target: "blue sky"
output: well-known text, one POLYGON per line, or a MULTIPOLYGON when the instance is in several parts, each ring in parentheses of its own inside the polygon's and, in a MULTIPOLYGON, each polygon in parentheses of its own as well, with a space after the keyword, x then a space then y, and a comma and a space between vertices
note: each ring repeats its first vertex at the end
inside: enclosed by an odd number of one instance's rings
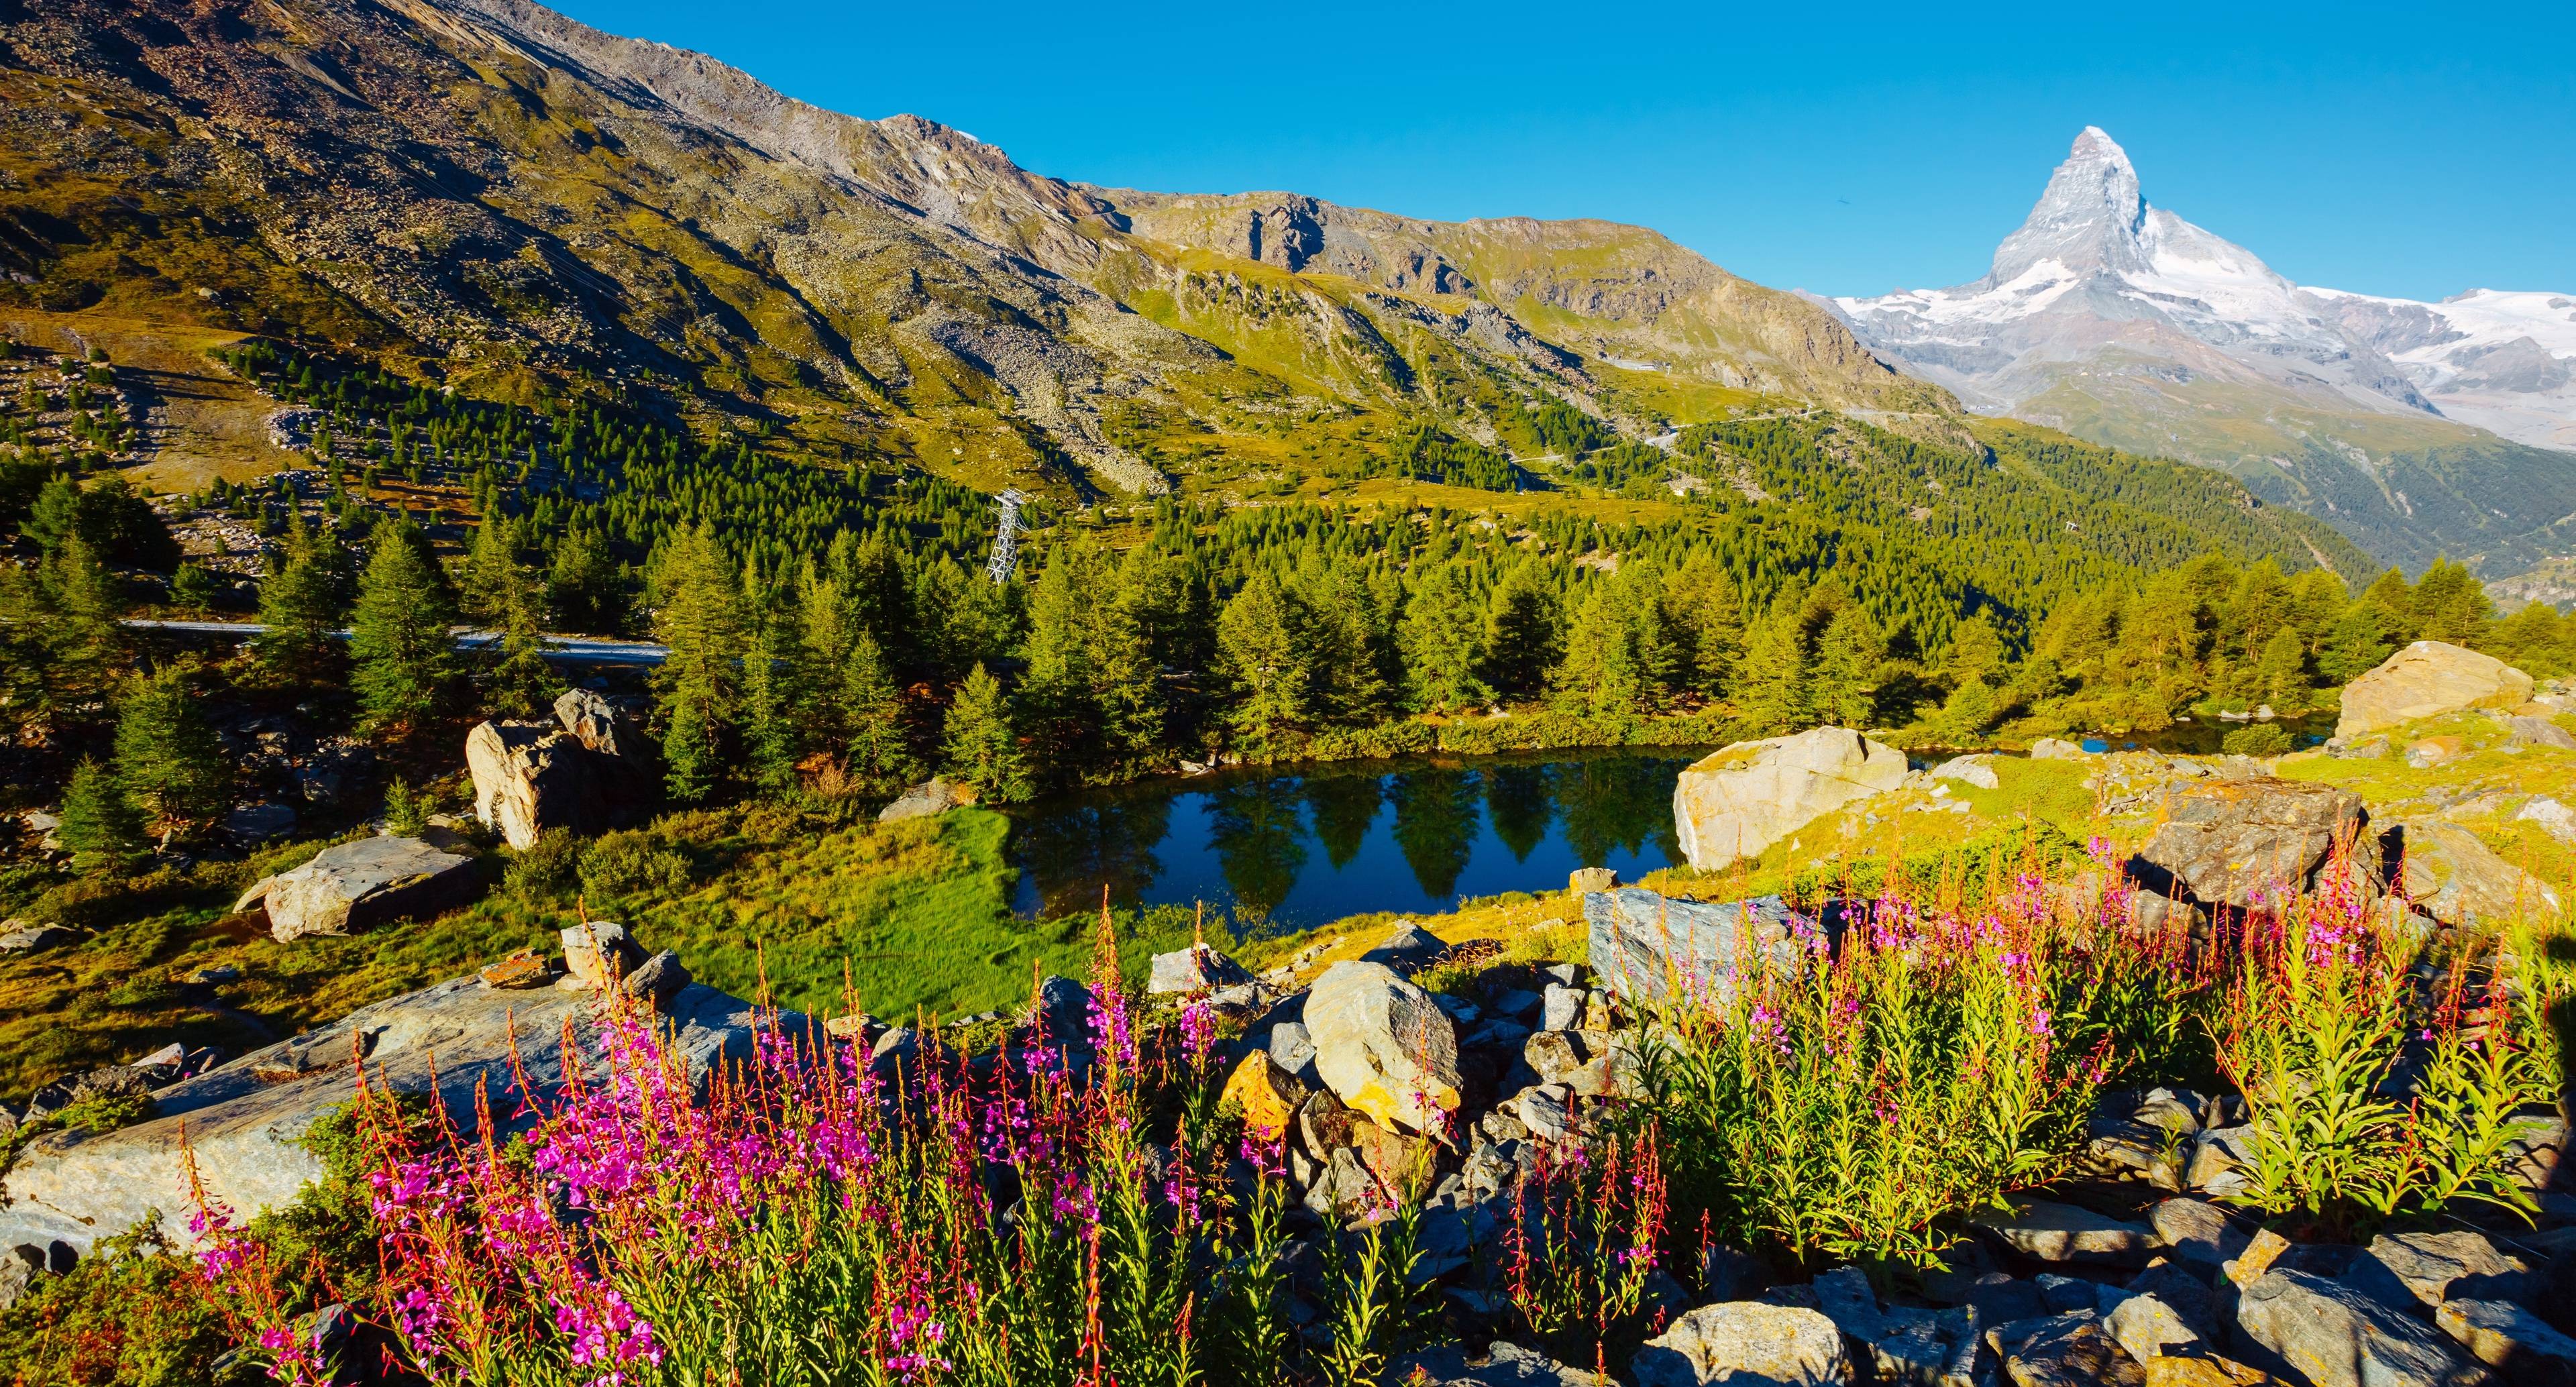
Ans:
POLYGON ((1948 285, 1978 276, 2083 124, 2100 124, 2132 152, 2150 200, 2254 250, 2294 281, 2429 299, 2476 287, 2576 291, 2576 5, 2370 6, 2144 4, 1983 9, 1926 4, 1625 7, 1602 5, 846 5, 807 0, 556 0, 562 10, 606 29, 712 53, 794 96, 860 117, 912 112, 975 133, 1034 171, 1097 183, 1178 191, 1286 189, 1422 217, 1595 216, 1650 225, 1758 282, 1841 294, 1948 285))

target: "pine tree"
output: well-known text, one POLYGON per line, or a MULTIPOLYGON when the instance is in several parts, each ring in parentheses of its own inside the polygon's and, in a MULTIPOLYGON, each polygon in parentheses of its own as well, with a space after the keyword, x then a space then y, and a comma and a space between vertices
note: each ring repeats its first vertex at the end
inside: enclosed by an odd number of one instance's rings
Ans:
POLYGON ((333 657, 333 633, 339 614, 338 586, 331 555, 325 551, 329 541, 313 533, 298 516, 291 524, 285 539, 283 563, 260 584, 259 618, 265 629, 254 641, 261 662, 289 678, 310 680, 325 670, 333 657))
POLYGON ((1817 644, 1814 666, 1812 702, 1816 716, 1830 724, 1864 730, 1875 725, 1878 715, 1879 665, 1885 651, 1884 637, 1863 609, 1852 605, 1837 613, 1825 628, 1817 644))
POLYGON ((848 772, 870 786, 905 783, 917 769, 904 728, 901 697, 875 639, 863 630, 858 633, 840 672, 840 702, 846 718, 845 759, 848 772))
POLYGON ((668 540, 657 577, 661 601, 655 615, 656 633, 669 652, 656 676, 667 787, 673 798, 690 804, 706 798, 720 783, 740 693, 739 661, 744 645, 741 606, 734 570, 709 524, 703 521, 668 540))
POLYGON ((455 671, 454 603, 442 575, 425 551, 427 541, 405 523, 379 527, 355 605, 350 646, 353 668, 351 682, 369 730, 406 737, 422 730, 440 711, 455 671))
POLYGON ((205 821, 221 815, 229 800, 231 769, 220 742, 191 695, 185 676, 176 666, 166 666, 155 673, 130 679, 119 702, 119 719, 115 737, 116 778, 167 828, 205 821))
POLYGON ((501 626, 520 599, 524 581, 518 553, 518 527, 505 515, 490 513, 477 530, 464 564, 459 596, 459 608, 468 619, 490 626, 501 626))
POLYGON ((1808 649, 1797 609, 1781 610, 1759 625, 1749 643, 1736 685, 1738 710, 1745 723, 1768 736, 1811 727, 1814 720, 1809 697, 1808 649))
POLYGON ((1680 633, 1689 659, 1689 682, 1704 698, 1720 698, 1731 688, 1744 653, 1744 613, 1741 593, 1723 565, 1705 550, 1694 552, 1666 587, 1667 619, 1680 633))
POLYGON ((794 648, 785 621, 763 620, 753 634, 743 664, 744 745, 751 783, 761 792, 775 796, 790 793, 797 787, 799 769, 809 738, 800 713, 794 648))
POLYGON ((549 581, 549 600, 555 620, 565 629, 591 634, 614 635, 625 629, 625 576, 606 534, 596 526, 583 525, 568 532, 555 549, 549 581))
POLYGON ((2256 700, 2269 705, 2282 716, 2298 716, 2306 711, 2311 683, 2306 672, 2306 648, 2296 629, 2285 627, 2273 635, 2263 648, 2253 670, 2256 700))
POLYGON ((75 533, 64 536, 40 571, 39 585, 45 605, 45 642, 50 665, 46 682, 67 695, 98 688, 122 654, 123 642, 118 621, 123 608, 120 583, 87 540, 75 533))
POLYGON ((1554 591, 1544 583, 1533 566, 1514 569, 1495 590, 1488 613, 1484 677, 1502 696, 1529 699, 1544 690, 1548 675, 1562 657, 1562 607, 1554 591))
POLYGON ((1409 701, 1417 711, 1444 714, 1476 711, 1492 703, 1494 692, 1477 674, 1484 661, 1485 613, 1459 566, 1452 564, 1437 568, 1420 583, 1407 605, 1399 639, 1407 675, 1409 701))
POLYGON ((1595 583, 1580 606, 1566 638, 1564 659, 1552 674, 1553 704, 1562 710, 1589 718, 1614 720, 1633 717, 1647 710, 1651 701, 1650 680, 1636 636, 1636 615, 1627 609, 1625 596, 1609 581, 1595 583))
POLYGON ((948 774, 973 787, 981 799, 998 804, 1027 799, 1031 789, 1029 770, 1019 742, 1011 702, 995 678, 979 662, 962 685, 946 718, 944 744, 948 774))
POLYGON ((75 771, 64 793, 57 838, 75 854, 75 864, 86 870, 113 870, 122 868, 141 856, 146 847, 144 812, 113 772, 93 759, 84 759, 75 771))
POLYGON ((1256 749, 1270 749, 1288 734, 1302 727, 1309 716, 1309 669, 1300 647, 1305 615, 1269 574, 1257 573, 1227 604, 1218 622, 1216 668, 1229 685, 1233 704, 1228 719, 1235 732, 1256 749))
POLYGON ((2492 622, 2493 606, 2482 585, 2465 567, 2446 559, 2437 559, 2415 586, 2412 605, 2416 639, 2440 641, 2472 647, 2484 639, 2492 622))

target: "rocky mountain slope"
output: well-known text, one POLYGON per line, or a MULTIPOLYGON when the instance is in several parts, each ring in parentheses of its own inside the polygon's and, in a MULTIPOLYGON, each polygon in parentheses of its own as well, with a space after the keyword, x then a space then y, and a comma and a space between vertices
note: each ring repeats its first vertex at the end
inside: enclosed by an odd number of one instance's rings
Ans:
POLYGON ((2146 201, 2129 157, 2104 131, 2086 128, 2024 223, 1999 246, 1988 274, 1963 286, 1830 301, 1872 349, 1985 411, 2012 414, 2115 446, 2188 458, 2229 469, 2266 497, 2316 513, 2380 556, 2417 566, 2444 551, 2502 576, 2559 549, 2576 497, 2576 454, 2551 448, 2576 421, 2567 385, 2576 347, 2576 301, 2544 294, 2476 294, 2433 306, 2300 287, 2249 251, 2146 201))
POLYGON ((1772 393, 1849 408, 1946 411, 1946 396, 1889 370, 1813 304, 1742 281, 1651 232, 1599 223, 1423 223, 1286 196, 1188 198, 1087 188, 1027 173, 997 149, 923 119, 859 120, 798 103, 704 56, 602 33, 521 0, 294 0, 193 6, 75 0, 0 12, 0 316, 24 337, 58 329, 61 315, 283 334, 426 362, 505 394, 531 374, 617 374, 708 420, 947 470, 991 484, 1013 479, 1128 493, 1157 491, 1213 438, 1258 456, 1318 434, 1352 441, 1426 423, 1492 442, 1495 419, 1558 399, 1642 435, 1772 393))

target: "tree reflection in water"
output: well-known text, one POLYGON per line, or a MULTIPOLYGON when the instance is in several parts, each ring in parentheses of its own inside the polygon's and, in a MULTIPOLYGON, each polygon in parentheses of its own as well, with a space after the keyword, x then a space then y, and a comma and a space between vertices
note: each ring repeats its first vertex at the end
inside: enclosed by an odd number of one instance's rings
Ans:
POLYGON ((1535 764, 1499 764, 1484 768, 1481 772, 1486 792, 1488 819, 1498 840, 1511 852, 1515 862, 1525 862, 1545 838, 1553 813, 1546 766, 1535 764))
POLYGON ((1311 775, 1303 781, 1304 794, 1317 837, 1334 869, 1345 867, 1357 856, 1379 811, 1383 796, 1383 776, 1375 774, 1311 775))
POLYGON ((1168 795, 1137 795, 1050 808, 1049 812, 1015 816, 1012 831, 1017 861, 1039 889, 1040 913, 1049 917, 1097 908, 1104 883, 1119 902, 1134 902, 1161 874, 1164 866, 1155 851, 1169 835, 1173 801, 1168 795))
POLYGON ((1280 777, 1245 782, 1210 791, 1210 846, 1217 855, 1224 880, 1234 896, 1237 927, 1258 925, 1287 897, 1308 857, 1300 809, 1303 799, 1297 779, 1280 777))
POLYGON ((1479 777, 1465 770, 1432 767, 1391 776, 1388 793, 1395 810, 1393 838, 1425 895, 1437 901, 1450 898, 1471 857, 1479 823, 1478 798, 1479 777))
POLYGON ((1614 850, 1636 853, 1653 841, 1668 860, 1679 860, 1680 853, 1671 818, 1674 779, 1686 760, 1636 757, 1609 757, 1558 764, 1550 767, 1554 803, 1562 815, 1568 845, 1585 865, 1603 864, 1614 850))

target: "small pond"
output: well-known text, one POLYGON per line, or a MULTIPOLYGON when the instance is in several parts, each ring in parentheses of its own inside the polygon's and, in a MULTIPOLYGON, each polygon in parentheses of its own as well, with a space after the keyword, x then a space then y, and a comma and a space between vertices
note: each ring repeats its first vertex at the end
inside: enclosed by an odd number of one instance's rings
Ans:
POLYGON ((1063 797, 1013 810, 1012 858, 1021 872, 1016 907, 1023 916, 1054 915, 1096 906, 1104 883, 1121 904, 1206 904, 1247 932, 1288 932, 1367 911, 1422 913, 1453 910, 1461 897, 1563 889, 1569 872, 1582 866, 1609 866, 1627 880, 1682 861, 1672 828, 1672 793, 1678 773, 1704 751, 1657 748, 1651 754, 1623 751, 1339 764, 1158 780, 1063 797))

